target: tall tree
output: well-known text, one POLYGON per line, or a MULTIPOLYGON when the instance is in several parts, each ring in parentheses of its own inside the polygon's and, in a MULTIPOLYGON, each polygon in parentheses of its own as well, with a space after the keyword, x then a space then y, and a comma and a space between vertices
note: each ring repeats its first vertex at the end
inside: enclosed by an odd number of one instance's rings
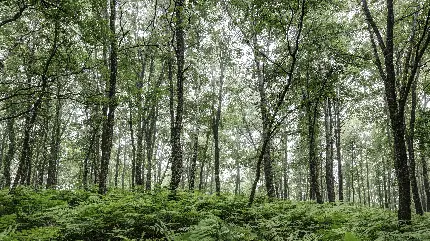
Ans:
POLYGON ((219 197, 221 191, 220 178, 220 158, 219 135, 219 128, 221 116, 221 112, 223 93, 224 74, 225 70, 224 58, 226 57, 224 52, 221 48, 219 58, 220 71, 217 101, 217 108, 213 110, 213 119, 212 124, 214 144, 215 148, 214 153, 214 167, 215 185, 216 193, 219 197))
POLYGON ((185 35, 184 28, 185 0, 175 0, 175 32, 176 46, 175 46, 177 70, 176 77, 176 97, 177 103, 173 129, 171 130, 172 134, 172 162, 171 169, 172 175, 170 183, 171 197, 176 197, 176 189, 177 189, 181 179, 183 160, 181 140, 181 136, 183 124, 184 94, 184 83, 185 79, 184 74, 185 50, 185 35))
POLYGON ((101 166, 99 184, 99 188, 98 192, 101 194, 105 194, 107 190, 107 177, 109 169, 109 164, 112 146, 113 129, 115 121, 115 109, 117 105, 116 93, 117 73, 117 56, 118 48, 117 44, 116 27, 115 25, 116 21, 116 12, 117 0, 110 0, 109 35, 110 46, 109 63, 109 73, 110 71, 109 79, 106 86, 106 101, 103 112, 105 115, 103 121, 102 140, 101 147, 102 153, 101 162, 101 166))
POLYGON ((418 188, 416 173, 416 169, 415 152, 414 148, 415 122, 416 105, 417 105, 416 83, 413 83, 411 89, 411 107, 410 113, 409 128, 406 134, 407 146, 409 163, 410 175, 411 185, 414 203, 415 209, 417 214, 422 215, 424 214, 418 188))
POLYGON ((386 23, 384 31, 385 35, 385 41, 381 32, 370 11, 366 0, 362 0, 362 8, 367 22, 369 26, 369 31, 373 50, 374 60, 380 76, 384 84, 385 92, 385 97, 387 101, 391 126, 391 131, 393 135, 394 157, 394 164, 398 180, 399 200, 398 218, 400 223, 410 223, 411 217, 410 175, 405 140, 405 107, 410 90, 415 78, 421 60, 430 42, 430 33, 429 29, 430 13, 430 7, 425 14, 425 8, 421 9, 420 14, 424 15, 424 24, 421 28, 421 34, 418 32, 419 26, 413 26, 410 33, 409 46, 403 62, 406 67, 401 75, 397 76, 395 65, 394 53, 395 49, 394 38, 395 21, 394 4, 393 0, 386 0, 386 23), (381 51, 383 55, 383 63, 380 56, 381 51))
POLYGON ((61 88, 59 82, 57 82, 57 98, 55 108, 55 114, 54 125, 51 140, 50 158, 48 164, 48 169, 47 188, 56 188, 57 182, 57 172, 58 172, 57 168, 61 142, 61 123, 62 125, 61 119, 62 115, 61 114, 62 105, 60 97, 60 92, 61 88))

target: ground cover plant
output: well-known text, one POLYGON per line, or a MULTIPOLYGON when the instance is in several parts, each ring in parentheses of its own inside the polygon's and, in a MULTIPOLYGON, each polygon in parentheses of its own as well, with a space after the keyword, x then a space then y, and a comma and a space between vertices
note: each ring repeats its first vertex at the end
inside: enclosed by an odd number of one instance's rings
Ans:
POLYGON ((27 189, 17 189, 13 196, 3 189, 0 196, 0 240, 175 240, 310 240, 343 240, 347 241, 362 240, 430 240, 430 215, 413 216, 412 226, 399 227, 396 218, 396 214, 387 210, 343 203, 328 203, 321 205, 311 202, 302 202, 279 200, 269 202, 261 198, 250 208, 247 204, 247 198, 242 196, 224 195, 220 196, 185 192, 179 193, 176 200, 168 200, 168 190, 157 190, 149 194, 116 190, 101 196, 95 193, 80 191, 60 191, 50 190, 34 191, 27 189))

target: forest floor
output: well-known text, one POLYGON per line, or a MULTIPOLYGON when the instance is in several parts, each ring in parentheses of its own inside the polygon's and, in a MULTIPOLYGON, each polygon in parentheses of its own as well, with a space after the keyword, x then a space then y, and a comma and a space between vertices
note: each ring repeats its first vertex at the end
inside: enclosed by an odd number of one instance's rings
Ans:
POLYGON ((177 201, 169 201, 167 190, 157 190, 149 194, 116 190, 102 196, 89 192, 79 191, 55 191, 51 190, 35 191, 27 189, 17 189, 12 196, 5 190, 0 191, 0 240, 197 240, 201 241, 220 240, 340 240, 348 241, 367 240, 430 240, 430 214, 426 213, 423 217, 414 215, 412 225, 400 228, 398 226, 395 213, 383 209, 339 203, 327 203, 320 205, 310 202, 278 201, 269 202, 260 198, 251 208, 247 208, 247 198, 242 196, 224 195, 219 197, 196 193, 179 193, 177 201))

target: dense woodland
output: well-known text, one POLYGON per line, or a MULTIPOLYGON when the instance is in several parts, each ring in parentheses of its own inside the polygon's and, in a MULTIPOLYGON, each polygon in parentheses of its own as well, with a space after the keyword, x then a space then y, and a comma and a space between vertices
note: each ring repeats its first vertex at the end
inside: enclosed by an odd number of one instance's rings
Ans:
POLYGON ((203 240, 276 240, 430 240, 430 190, 429 177, 430 141, 430 0, 378 1, 296 0, 4 0, 0 2, 0 186, 0 239, 11 240, 103 240, 203 240))

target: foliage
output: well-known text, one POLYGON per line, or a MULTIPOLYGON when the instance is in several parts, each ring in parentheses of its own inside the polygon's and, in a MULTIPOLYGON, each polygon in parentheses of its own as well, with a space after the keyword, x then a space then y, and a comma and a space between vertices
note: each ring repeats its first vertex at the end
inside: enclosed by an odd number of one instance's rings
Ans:
POLYGON ((245 197, 225 195, 219 197, 197 193, 180 192, 177 201, 168 201, 168 191, 160 189, 148 194, 119 191, 111 191, 106 196, 80 191, 33 191, 26 189, 17 189, 13 195, 4 190, 0 192, 1 201, 0 236, 2 240, 170 240, 321 240, 426 240, 430 238, 430 216, 414 217, 413 223, 410 227, 398 229, 395 214, 386 210, 352 205, 341 203, 318 205, 312 202, 274 201, 260 200, 253 206, 249 208, 245 197))

